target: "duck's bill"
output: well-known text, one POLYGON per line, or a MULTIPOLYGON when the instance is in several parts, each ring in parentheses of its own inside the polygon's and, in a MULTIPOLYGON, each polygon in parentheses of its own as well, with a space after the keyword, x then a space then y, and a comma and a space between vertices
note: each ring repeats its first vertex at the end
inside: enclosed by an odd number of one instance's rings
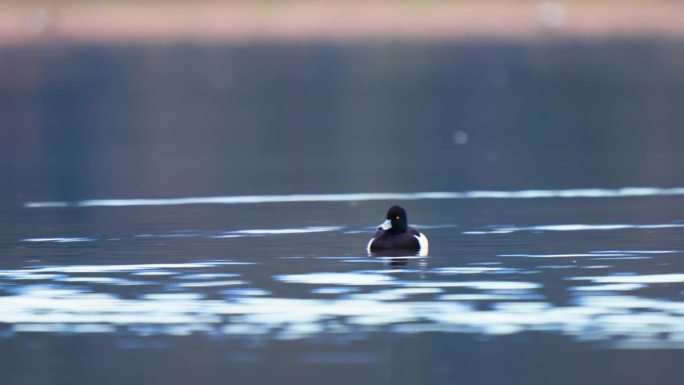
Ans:
POLYGON ((378 229, 387 230, 391 229, 392 227, 391 221, 388 219, 387 218, 378 228, 378 229))

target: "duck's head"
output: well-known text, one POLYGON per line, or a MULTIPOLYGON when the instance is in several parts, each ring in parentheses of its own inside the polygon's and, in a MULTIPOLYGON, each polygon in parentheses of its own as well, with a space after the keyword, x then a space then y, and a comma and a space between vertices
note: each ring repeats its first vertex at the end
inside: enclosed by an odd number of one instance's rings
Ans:
POLYGON ((399 233, 406 232, 408 224, 406 211, 401 207, 396 205, 391 207, 388 211, 386 216, 386 220, 379 226, 379 229, 392 232, 399 233))

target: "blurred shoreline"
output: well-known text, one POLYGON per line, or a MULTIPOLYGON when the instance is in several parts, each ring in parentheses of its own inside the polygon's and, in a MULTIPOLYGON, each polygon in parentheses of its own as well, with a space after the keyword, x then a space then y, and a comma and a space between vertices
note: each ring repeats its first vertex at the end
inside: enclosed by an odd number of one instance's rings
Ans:
POLYGON ((207 2, 182 3, 178 2, 102 2, 94 3, 68 2, 0 4, 0 46, 41 44, 48 42, 104 43, 227 42, 273 41, 278 42, 395 40, 404 41, 493 39, 512 40, 540 40, 560 38, 584 38, 589 39, 639 37, 684 38, 684 2, 670 1, 627 2, 609 1, 587 2, 533 1, 508 1, 494 0, 481 2, 459 1, 444 2, 384 1, 360 2, 355 1, 207 2))

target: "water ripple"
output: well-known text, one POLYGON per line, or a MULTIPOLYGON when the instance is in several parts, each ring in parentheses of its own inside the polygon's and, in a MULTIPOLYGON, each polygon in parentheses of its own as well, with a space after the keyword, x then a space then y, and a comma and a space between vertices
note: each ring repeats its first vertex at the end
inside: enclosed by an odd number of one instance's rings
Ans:
POLYGON ((566 281, 589 281, 589 284, 569 288, 570 304, 554 304, 542 292, 544 284, 510 279, 520 271, 498 267, 441 267, 431 271, 442 277, 452 275, 456 279, 439 281, 400 279, 404 273, 383 273, 370 271, 288 274, 273 276, 275 280, 284 285, 302 284, 311 286, 310 292, 326 298, 285 298, 255 286, 241 287, 250 281, 232 278, 244 275, 205 270, 221 265, 222 260, 190 263, 52 266, 0 271, 0 277, 11 281, 27 275, 40 274, 53 283, 23 285, 0 297, 0 323, 9 324, 14 332, 77 333, 106 333, 124 329, 133 334, 186 335, 196 333, 231 335, 264 335, 280 339, 309 338, 320 334, 383 330, 405 333, 419 333, 431 331, 473 333, 495 336, 531 331, 553 332, 582 340, 600 341, 622 347, 664 346, 677 348, 684 345, 684 304, 678 301, 627 295, 652 284, 684 283, 684 273, 572 277, 566 281), (172 276, 170 284, 176 292, 149 293, 134 297, 92 291, 90 287, 64 285, 70 283, 121 285, 128 281, 116 276, 67 276, 55 274, 130 274, 141 271, 191 269, 203 267, 205 272, 193 272, 172 276), (457 280, 461 277, 490 277, 499 272, 508 273, 506 280, 457 280))
POLYGON ((549 198, 608 198, 631 197, 664 196, 679 196, 684 195, 684 187, 661 188, 651 187, 626 187, 615 189, 601 189, 597 188, 579 189, 551 190, 486 191, 444 192, 384 193, 313 194, 271 195, 218 196, 212 197, 190 197, 159 199, 95 199, 72 202, 43 201, 25 203, 25 207, 32 208, 67 207, 111 207, 134 206, 157 206, 211 204, 249 204, 272 203, 325 202, 350 202, 384 200, 392 201, 401 200, 470 199, 526 199, 549 198))
POLYGON ((661 274, 639 275, 617 275, 605 276, 583 277, 576 277, 571 279, 578 280, 589 280, 596 283, 615 283, 619 284, 626 283, 639 283, 643 284, 660 283, 684 283, 684 274, 661 274))
POLYGON ((463 234, 474 235, 507 234, 518 232, 533 232, 556 231, 562 232, 571 231, 602 231, 613 230, 636 229, 655 229, 678 228, 684 228, 684 224, 678 223, 666 223, 662 224, 563 224, 547 225, 525 226, 518 227, 514 226, 496 227, 491 230, 475 230, 462 232, 463 234))
POLYGON ((13 279, 43 279, 56 277, 59 275, 53 273, 73 274, 86 273, 113 273, 130 272, 139 275, 169 275, 168 272, 161 271, 158 269, 204 269, 224 265, 235 265, 252 264, 245 262, 223 261, 213 261, 209 262, 177 263, 141 264, 101 265, 80 265, 58 266, 41 266, 22 269, 8 270, 0 270, 0 277, 5 277, 13 279))
POLYGON ((385 285, 395 281, 393 277, 386 275, 378 274, 356 273, 328 273, 318 272, 316 273, 285 275, 279 275, 274 278, 283 282, 296 283, 326 285, 350 285, 355 286, 378 285, 385 285))
POLYGON ((303 234, 338 231, 344 228, 341 226, 309 226, 298 228, 282 228, 260 229, 244 229, 220 232, 183 231, 177 231, 166 233, 156 234, 152 233, 140 234, 135 235, 138 238, 214 238, 218 239, 227 238, 236 238, 252 236, 284 235, 297 234, 303 234))
POLYGON ((519 257, 542 258, 566 258, 589 257, 595 257, 599 256, 604 257, 625 257, 632 256, 632 254, 612 253, 603 253, 599 254, 585 253, 571 253, 567 254, 500 254, 497 256, 504 257, 519 257))
POLYGON ((20 240, 25 242, 44 243, 42 242, 55 243, 62 243, 83 242, 87 242, 94 241, 94 238, 82 237, 56 237, 52 238, 28 238, 20 240))
POLYGON ((305 338, 328 331, 349 332, 360 327, 372 330, 376 326, 392 326, 392 330, 405 333, 416 333, 428 331, 452 331, 498 335, 530 331, 554 332, 575 337, 580 340, 598 340, 620 344, 628 342, 639 348, 638 342, 676 347, 684 345, 683 303, 621 295, 577 297, 573 306, 555 306, 547 302, 500 302, 490 310, 481 310, 469 305, 469 301, 503 299, 507 295, 443 295, 441 301, 395 301, 410 295, 430 295, 441 291, 397 288, 339 299, 310 299, 243 297, 231 301, 209 300, 196 295, 178 294, 157 294, 138 299, 126 299, 103 294, 64 290, 58 291, 35 288, 14 296, 0 297, 0 322, 13 324, 14 332, 63 332, 82 333, 111 332, 115 326, 125 326, 144 334, 182 334, 194 332, 247 335, 273 333, 278 339, 305 338), (648 313, 632 309, 650 309, 648 313))

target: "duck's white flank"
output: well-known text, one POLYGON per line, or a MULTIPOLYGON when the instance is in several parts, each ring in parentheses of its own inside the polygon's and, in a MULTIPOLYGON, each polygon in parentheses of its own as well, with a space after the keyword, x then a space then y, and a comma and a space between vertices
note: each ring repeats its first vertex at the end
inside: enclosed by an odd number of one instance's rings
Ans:
POLYGON ((423 255, 427 255, 429 248, 429 243, 427 238, 423 233, 419 233, 419 235, 418 236, 414 235, 414 237, 418 240, 420 247, 420 254, 423 255))
POLYGON ((367 251, 370 255, 371 251, 371 246, 373 242, 375 239, 376 238, 371 238, 367 245, 367 251))

